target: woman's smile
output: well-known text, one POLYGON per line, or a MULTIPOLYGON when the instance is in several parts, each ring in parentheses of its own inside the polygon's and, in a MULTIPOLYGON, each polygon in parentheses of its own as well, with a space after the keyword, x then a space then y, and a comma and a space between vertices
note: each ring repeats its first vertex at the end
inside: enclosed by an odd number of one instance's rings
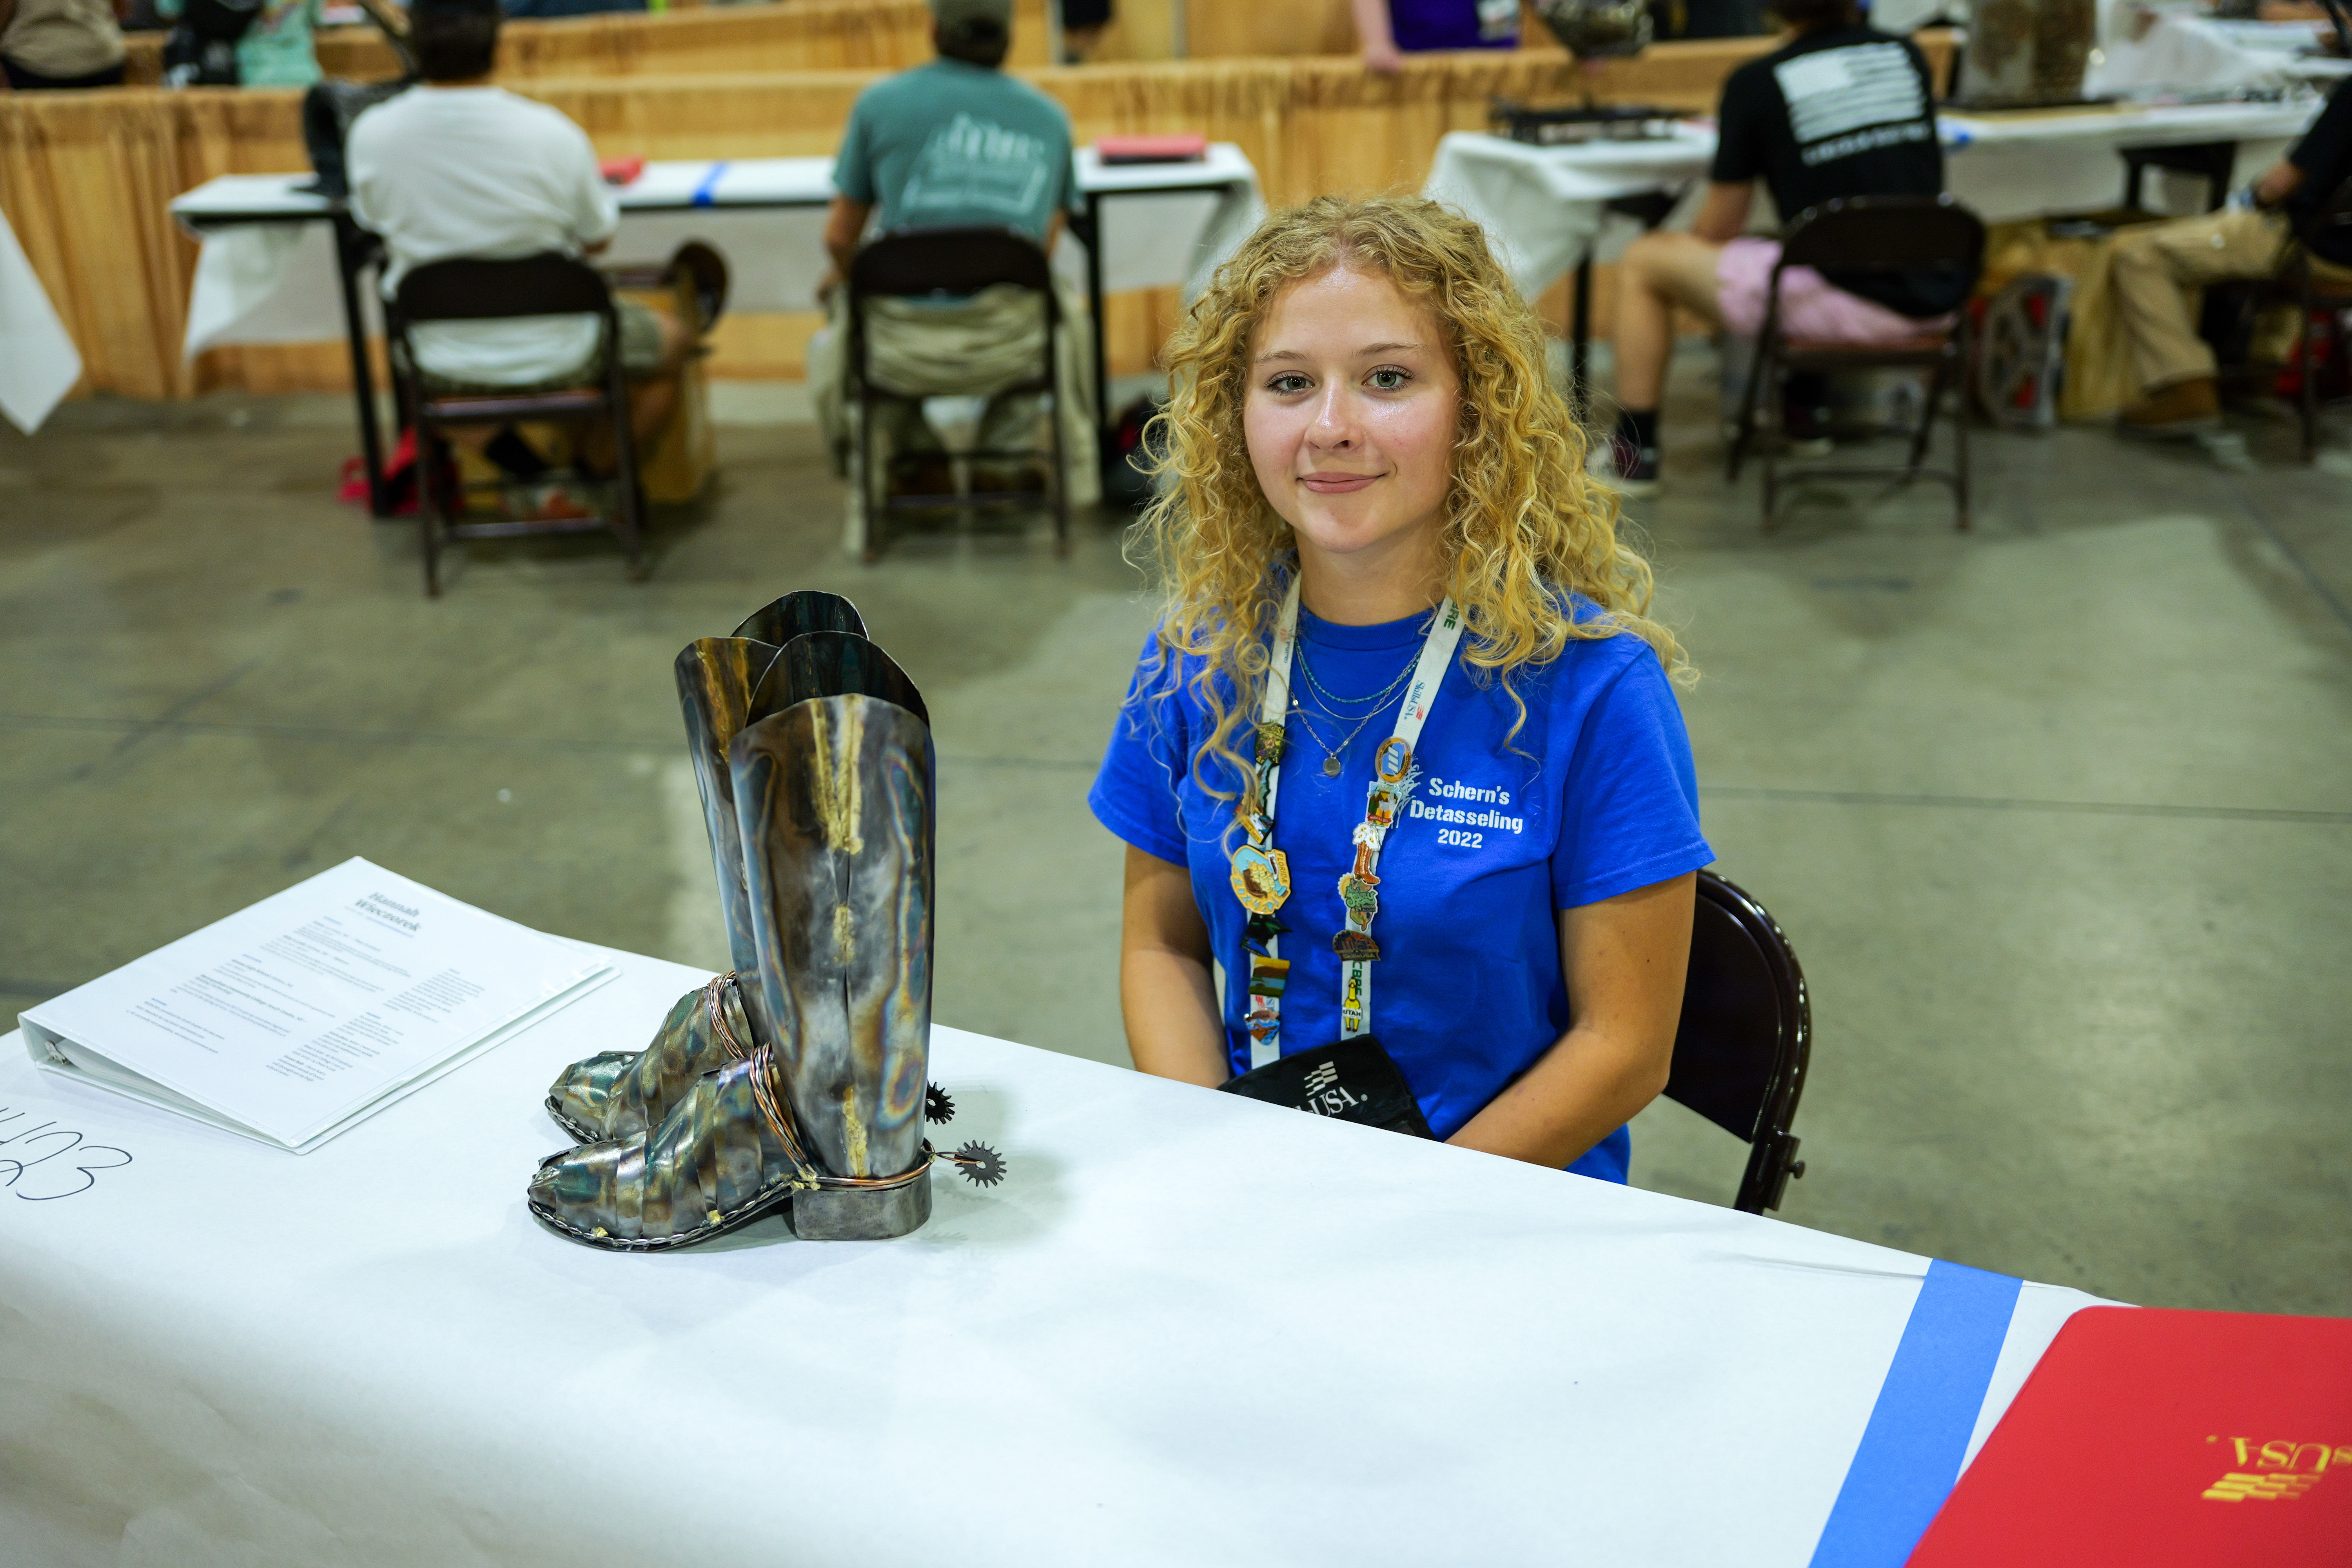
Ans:
POLYGON ((1378 474, 1360 474, 1320 472, 1300 476, 1301 486, 1320 494, 1339 494, 1349 493, 1365 489, 1384 476, 1378 474))

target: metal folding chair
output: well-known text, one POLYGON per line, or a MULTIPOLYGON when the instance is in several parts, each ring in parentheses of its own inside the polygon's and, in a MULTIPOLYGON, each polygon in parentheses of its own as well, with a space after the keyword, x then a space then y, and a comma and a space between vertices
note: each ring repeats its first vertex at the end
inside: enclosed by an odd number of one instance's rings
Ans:
POLYGON ((876 237, 854 257, 848 278, 849 357, 860 414, 860 481, 866 488, 866 541, 863 556, 869 564, 878 559, 887 539, 887 520, 892 510, 942 505, 1029 505, 1050 500, 1057 553, 1068 552, 1068 517, 1063 463, 1062 402, 1055 340, 1061 321, 1045 252, 1024 233, 1005 228, 971 227, 899 231, 876 237), (1044 307, 1043 363, 1035 377, 992 391, 992 395, 1043 392, 1054 399, 1049 444, 1043 447, 972 450, 965 455, 978 461, 1045 458, 1051 469, 1046 492, 995 492, 964 498, 889 496, 888 473, 923 460, 924 455, 893 453, 887 466, 874 462, 875 407, 885 401, 907 402, 941 394, 897 391, 876 384, 867 353, 866 304, 875 298, 969 297, 989 287, 1007 284, 1037 292, 1044 307))
POLYGON ((1787 939, 1770 915, 1742 889, 1710 871, 1699 871, 1691 953, 1670 1079, 1664 1093, 1749 1143, 1752 1151, 1733 1206, 1759 1215, 1778 1208, 1790 1178, 1802 1176, 1805 1163, 1794 1158, 1801 1142, 1790 1131, 1810 1060, 1811 1014, 1805 979, 1787 939))
POLYGON ((1799 214, 1784 231, 1781 254, 1771 279, 1754 374, 1749 378, 1727 463, 1728 478, 1736 481, 1749 445, 1758 432, 1759 395, 1769 391, 1777 408, 1788 374, 1885 368, 1917 369, 1928 373, 1927 393, 1905 465, 1804 467, 1782 472, 1777 452, 1769 445, 1763 453, 1762 521, 1771 528, 1780 485, 1786 480, 1822 478, 1933 479, 1952 486, 1958 529, 1969 527, 1968 423, 1964 385, 1970 357, 1970 326, 1965 301, 1982 264, 1986 228, 1976 216, 1948 195, 1933 197, 1880 195, 1837 199, 1799 214), (1963 270, 1969 284, 1950 328, 1923 325, 1919 333, 1890 342, 1859 343, 1791 338, 1782 332, 1780 321, 1782 275, 1791 266, 1807 266, 1828 274, 1891 273, 1951 268, 1963 270), (1950 470, 1923 467, 1937 413, 1949 392, 1955 451, 1950 470))
POLYGON ((404 278, 388 311, 387 327, 401 348, 396 369, 415 429, 426 593, 439 595, 438 555, 445 541, 605 530, 620 540, 633 580, 646 576, 640 547, 644 509, 614 300, 606 279, 586 262, 553 252, 513 260, 455 259, 418 267, 404 278), (607 507, 596 517, 465 522, 444 513, 453 500, 462 517, 463 491, 446 497, 439 477, 448 458, 440 431, 448 426, 586 418, 610 419, 615 436, 616 470, 607 507), (593 315, 599 321, 604 349, 602 384, 547 391, 452 394, 430 391, 422 383, 410 333, 417 324, 562 314, 593 315))
POLYGON ((2299 230, 2284 255, 2281 268, 2265 292, 2268 298, 2294 303, 2298 310, 2298 331, 2294 363, 2299 374, 2298 414, 2301 428, 2301 458, 2305 464, 2315 460, 2318 440, 2317 367, 2315 352, 2314 313, 2328 310, 2339 313, 2352 309, 2352 285, 2320 282, 2314 275, 2310 247, 2312 241, 2325 235, 2352 235, 2352 177, 2347 177, 2299 230))

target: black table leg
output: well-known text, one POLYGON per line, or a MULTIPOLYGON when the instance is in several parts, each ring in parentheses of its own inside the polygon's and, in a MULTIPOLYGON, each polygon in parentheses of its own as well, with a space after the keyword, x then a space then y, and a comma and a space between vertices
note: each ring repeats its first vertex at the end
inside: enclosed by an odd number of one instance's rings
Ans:
POLYGON ((360 309, 359 279, 372 254, 374 239, 356 226, 347 214, 338 212, 333 219, 341 302, 346 322, 355 406, 367 479, 371 515, 381 520, 394 515, 383 467, 381 436, 377 421, 364 319, 360 309))
POLYGON ((1589 247, 1577 264, 1573 278, 1569 400, 1571 411, 1580 421, 1587 416, 1590 399, 1586 389, 1590 341, 1592 273, 1591 253, 1589 247))
POLYGON ((1108 404, 1108 367, 1102 255, 1102 205, 1100 193, 1088 193, 1086 205, 1085 233, 1080 237, 1086 246, 1088 301, 1093 331, 1092 356, 1093 387, 1097 405, 1099 453, 1106 456, 1116 449, 1115 417, 1108 404))

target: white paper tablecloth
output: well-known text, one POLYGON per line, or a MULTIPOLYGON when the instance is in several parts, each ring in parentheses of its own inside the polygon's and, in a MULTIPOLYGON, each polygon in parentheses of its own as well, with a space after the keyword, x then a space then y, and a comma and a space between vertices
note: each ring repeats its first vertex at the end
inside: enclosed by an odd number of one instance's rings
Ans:
MULTIPOLYGON (((288 1155, 44 1073, 0 1040, 0 1559, 45 1568, 646 1563, 1069 1565, 1562 1562, 1799 1568, 1811 1553, 1919 1289, 1927 1259, 1771 1221, 1321 1120, 944 1028, 936 1032, 932 1070, 960 1107, 944 1137, 986 1139, 1008 1156, 1010 1179, 984 1193, 940 1173, 929 1226, 895 1243, 800 1243, 773 1220, 674 1257, 603 1255, 544 1232, 523 1207, 525 1177, 562 1140, 540 1109, 546 1084, 575 1055, 638 1047, 698 973, 619 953, 618 980, 309 1156, 288 1155), (59 1161, 8 1171, 68 1131, 132 1156, 89 1155, 89 1185, 59 1161)), ((1977 1431, 1987 1432, 2081 1293, 2025 1286, 1977 1431)))
MULTIPOLYGON (((731 310, 754 312, 814 310, 816 289, 829 266, 821 239, 833 189, 829 157, 650 163, 618 195, 623 216, 611 247, 597 259, 611 266, 659 265, 689 238, 710 244, 730 260, 731 310)), ((309 175, 224 175, 173 199, 173 216, 202 239, 183 352, 189 359, 211 347, 336 339, 344 335, 326 202, 298 190, 309 175)), ((1076 156, 1080 189, 1114 197, 1103 206, 1105 292, 1159 287, 1198 287, 1264 214, 1255 171, 1237 146, 1218 142, 1202 163, 1102 166, 1088 147, 1076 156)), ((1084 278, 1083 247, 1073 242, 1056 247, 1055 267, 1076 281, 1084 278)), ((378 304, 370 289, 362 303, 372 331, 380 331, 378 304)))
MULTIPOLYGON (((1939 116, 1949 190, 1989 222, 2115 205, 2123 188, 2122 147, 2237 141, 2239 180, 2274 161, 2319 112, 2320 100, 2306 98, 2283 103, 2156 106, 2017 116, 1971 116, 1957 111, 1939 116)), ((1507 268, 1523 293, 1538 293, 1590 251, 1604 260, 1638 228, 1627 219, 1604 237, 1604 203, 1609 199, 1704 181, 1716 144, 1712 126, 1688 121, 1664 142, 1537 148, 1484 132, 1451 132, 1443 138, 1424 192, 1479 220, 1500 247, 1507 268)))
POLYGON ((2083 92, 2089 97, 2189 89, 2216 90, 2275 87, 2293 80, 2292 50, 2315 43, 2319 24, 2252 24, 2254 33, 2240 32, 2199 16, 2173 13, 2156 15, 2141 28, 2131 6, 2125 6, 2084 78, 2083 92))
POLYGON ((4 215, 0 212, 0 412, 27 435, 36 432, 81 375, 82 363, 74 344, 4 215))

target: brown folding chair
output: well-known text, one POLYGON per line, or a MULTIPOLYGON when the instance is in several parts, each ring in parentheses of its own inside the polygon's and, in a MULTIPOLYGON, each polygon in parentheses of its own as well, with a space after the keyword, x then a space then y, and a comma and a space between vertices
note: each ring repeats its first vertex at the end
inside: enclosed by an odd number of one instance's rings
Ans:
MULTIPOLYGON (((860 413, 860 481, 866 486, 866 563, 877 560, 887 542, 887 521, 891 510, 958 504, 954 497, 889 496, 887 472, 874 462, 874 409, 884 402, 919 401, 921 396, 877 385, 866 350, 866 302, 875 298, 968 297, 992 286, 1008 284, 1035 291, 1043 298, 1045 360, 1036 376, 991 394, 1047 393, 1054 402, 1049 444, 1045 447, 971 450, 967 456, 977 460, 1045 458, 1051 469, 1047 492, 997 492, 964 498, 965 505, 1032 505, 1050 500, 1057 553, 1068 553, 1068 515, 1063 465, 1062 400, 1055 341, 1060 317, 1045 252, 1024 233, 1007 228, 966 227, 898 231, 876 237, 853 258, 848 279, 849 356, 860 413)), ((921 461, 924 455, 893 453, 887 469, 897 470, 921 461)))
POLYGON ((437 597, 439 553, 444 541, 605 530, 620 540, 632 580, 646 575, 640 549, 644 508, 614 300, 606 279, 585 261, 552 252, 512 260, 454 259, 418 267, 404 278, 387 312, 387 328, 400 347, 397 369, 415 429, 426 593, 437 597), (584 418, 609 419, 615 436, 616 470, 603 513, 582 519, 539 518, 467 522, 445 514, 451 504, 463 515, 464 489, 446 495, 439 479, 449 460, 441 429, 452 426, 584 418), (562 314, 596 316, 604 349, 601 384, 546 391, 453 394, 429 391, 422 383, 409 333, 417 324, 562 314))
POLYGON ((1787 939, 1770 915, 1739 887, 1708 870, 1698 872, 1693 941, 1670 1077, 1664 1093, 1751 1144, 1751 1153, 1733 1206, 1758 1215, 1779 1207, 1789 1179, 1803 1175, 1804 1163, 1794 1158, 1801 1141, 1790 1131, 1810 1062, 1811 1008, 1804 977, 1787 939))
POLYGON ((2298 412, 2301 428, 2301 458, 2305 464, 2315 461, 2317 450, 2319 408, 2313 322, 2315 312, 2352 310, 2352 285, 2321 281, 2315 277, 2310 250, 2311 242, 2324 236, 2352 237, 2352 177, 2347 177, 2296 233, 2283 255, 2281 268, 2262 293, 2264 300, 2293 303, 2298 310, 2298 331, 2294 363, 2299 374, 2298 412))
POLYGON ((1758 434, 1759 396, 1769 390, 1771 407, 1780 407, 1784 381, 1790 373, 1896 368, 1927 372, 1927 393, 1905 465, 1811 466, 1782 470, 1773 443, 1763 449, 1762 521, 1771 528, 1780 484, 1810 479, 1894 478, 1906 484, 1926 477, 1952 487, 1958 529, 1970 524, 1967 410, 1963 389, 1970 357, 1970 325, 1965 301, 1982 267, 1986 230, 1980 219, 1948 195, 1933 197, 1883 195, 1836 199, 1800 214, 1785 228, 1780 257, 1772 274, 1754 372, 1749 378, 1727 464, 1728 479, 1737 480, 1748 447, 1758 434), (1969 281, 1953 324, 1946 329, 1923 324, 1917 334, 1887 342, 1858 343, 1790 338, 1780 330, 1781 277, 1793 265, 1840 275, 1958 269, 1969 281), (1923 467, 1936 418, 1949 392, 1955 457, 1949 470, 1923 467))

